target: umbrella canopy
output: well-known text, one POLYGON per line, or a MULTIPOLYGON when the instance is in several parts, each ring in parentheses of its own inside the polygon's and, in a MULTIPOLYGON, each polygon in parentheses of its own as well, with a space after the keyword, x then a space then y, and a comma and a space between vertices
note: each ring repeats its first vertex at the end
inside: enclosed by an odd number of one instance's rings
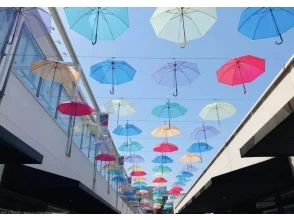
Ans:
POLYGON ((172 125, 168 126, 167 125, 163 125, 159 127, 154 129, 151 133, 153 136, 158 137, 163 137, 163 138, 175 136, 180 134, 181 133, 180 129, 172 125))
POLYGON ((139 181, 147 181, 147 179, 143 177, 134 177, 133 180, 134 182, 139 181))
POLYGON ((144 158, 139 155, 133 154, 131 155, 130 155, 125 158, 125 162, 132 163, 143 163, 145 161, 144 158))
POLYGON ((180 191, 170 191, 169 190, 168 195, 180 195, 180 191))
POLYGON ((146 169, 142 166, 140 166, 136 164, 131 166, 126 170, 130 171, 134 171, 135 170, 139 171, 140 170, 144 171, 146 169))
POLYGON ((225 102, 214 102, 216 103, 209 104, 204 107, 201 111, 199 115, 201 117, 206 120, 218 120, 219 126, 220 128, 220 120, 222 120, 231 117, 235 114, 237 110, 232 104, 225 102))
POLYGON ((136 182, 132 184, 134 185, 132 186, 142 188, 143 186, 147 186, 147 183, 143 182, 136 182))
POLYGON ((186 177, 179 176, 181 177, 176 177, 176 182, 180 182, 185 183, 189 182, 189 179, 184 178, 186 177))
POLYGON ((258 77, 263 73, 265 72, 265 60, 254 56, 248 55, 244 56, 240 57, 234 58, 225 63, 221 68, 217 70, 217 78, 219 82, 233 86, 243 84, 244 94, 246 93, 245 83, 249 83, 256 79, 258 77))
POLYGON ((89 148, 90 146, 90 149, 93 144, 96 148, 97 146, 97 150, 101 152, 108 153, 110 153, 110 149, 109 142, 107 141, 101 140, 97 140, 99 141, 95 141, 93 142, 89 145, 84 148, 89 148))
POLYGON ((112 181, 116 183, 123 183, 127 182, 126 178, 123 176, 116 176, 112 178, 112 181))
POLYGON ((175 182, 171 185, 174 186, 184 187, 186 184, 182 182, 178 181, 176 182, 175 182))
POLYGON ((168 199, 177 199, 177 196, 169 196, 168 199))
POLYGON ((199 153, 209 151, 213 149, 213 147, 207 144, 202 142, 197 142, 199 143, 194 143, 189 147, 187 151, 190 153, 199 153))
POLYGON ((168 156, 162 155, 161 156, 157 156, 154 160, 151 161, 154 163, 158 163, 162 164, 167 163, 173 163, 174 162, 173 159, 169 158, 168 156))
POLYGON ((166 40, 168 40, 176 43, 180 43, 184 42, 184 47, 186 46, 186 42, 203 36, 212 26, 216 22, 217 18, 216 12, 216 8, 208 7, 209 8, 201 7, 174 7, 165 8, 161 7, 156 9, 150 20, 154 30, 157 36, 166 40))
POLYGON ((146 190, 140 190, 137 192, 142 193, 148 193, 150 191, 146 190))
POLYGON ((161 143, 157 145, 153 148, 153 151, 158 152, 173 152, 178 150, 178 147, 175 145, 171 143, 163 142, 165 143, 161 143))
POLYGON ((118 187, 122 190, 128 190, 132 189, 132 186, 128 185, 122 185, 118 187))
POLYGON ((125 152, 129 152, 138 151, 144 148, 143 147, 140 143, 133 141, 129 141, 131 142, 124 142, 119 148, 120 151, 125 152))
POLYGON ((116 176, 119 175, 123 175, 123 174, 122 170, 109 170, 106 172, 110 175, 116 176))
POLYGON ((185 171, 180 171, 182 172, 178 172, 180 173, 176 176, 181 176, 185 178, 188 178, 193 176, 193 174, 189 172, 185 171))
POLYGON ((99 129, 99 125, 92 121, 88 120, 84 121, 75 125, 74 130, 74 131, 79 132, 83 132, 84 128, 85 128, 90 131, 91 134, 98 134, 99 129))
POLYGON ((144 171, 133 171, 129 174, 132 176, 145 176, 148 174, 144 171))
POLYGON ((90 78, 91 77, 97 81, 102 84, 112 84, 112 89, 109 93, 114 94, 114 85, 118 85, 132 81, 136 73, 136 70, 127 63, 124 61, 107 60, 105 61, 91 66, 90 74, 90 78))
POLYGON ((159 118, 168 118, 169 120, 169 128, 170 126, 170 118, 174 118, 185 115, 185 114, 187 111, 188 110, 179 104, 175 102, 169 102, 169 100, 166 104, 158 106, 154 108, 153 107, 152 114, 155 116, 159 118))
POLYGON ((173 170, 169 167, 164 165, 160 165, 155 167, 152 169, 152 171, 157 172, 170 172, 173 170))
POLYGON ((182 170, 185 171, 192 173, 197 171, 197 168, 191 164, 186 164, 183 168, 182 170))
POLYGON ((188 153, 190 154, 187 154, 181 157, 180 160, 182 162, 191 163, 195 162, 199 162, 201 161, 201 157, 198 155, 192 153, 188 153))
POLYGON ((188 84, 192 84, 192 83, 200 74, 196 63, 192 63, 184 61, 176 60, 172 61, 174 62, 169 62, 161 66, 152 76, 156 83, 160 85, 165 86, 174 87, 176 92, 172 94, 175 98, 178 94, 178 86, 183 86, 188 84))
POLYGON ((195 139, 204 139, 206 142, 208 137, 209 138, 210 138, 218 135, 220 132, 219 130, 211 126, 205 126, 204 124, 200 127, 198 127, 192 132, 191 137, 195 139))
MULTIPOLYGON (((4 17, 3 13, 4 14, 8 17, 12 15, 16 15, 16 23, 13 27, 11 40, 9 40, 8 44, 12 44, 14 42, 15 36, 16 36, 23 32, 21 32, 22 24, 21 19, 24 23, 27 29, 34 38, 35 39, 42 37, 45 35, 49 35, 50 34, 52 25, 51 24, 51 15, 43 9, 38 7, 5 7, 0 9, 0 15, 3 19, 4 17)), ((7 31, 9 30, 4 30, 7 31)))
POLYGON ((147 186, 148 185, 144 182, 139 182, 139 185, 141 184, 140 183, 145 183, 146 185, 136 186, 133 185, 133 188, 137 190, 147 190, 148 189, 147 186))
POLYGON ((124 100, 112 100, 108 102, 104 105, 105 112, 118 115, 117 121, 117 125, 118 127, 119 117, 120 116, 129 116, 135 114, 136 112, 135 108, 131 103, 124 100))
POLYGON ((102 168, 105 170, 108 171, 111 170, 118 171, 122 168, 118 165, 113 163, 110 163, 106 165, 102 168))
POLYGON ((139 128, 132 124, 126 123, 126 125, 122 126, 121 125, 116 128, 113 132, 115 134, 119 136, 131 136, 140 134, 143 131, 139 129, 139 128))
POLYGON ((96 44, 97 40, 114 40, 117 38, 128 29, 129 25, 128 8, 124 7, 65 7, 64 9, 70 28, 84 37, 92 41, 92 45, 96 44))
POLYGON ((151 182, 156 183, 165 183, 168 181, 164 178, 162 177, 158 177, 156 178, 151 182))
POLYGON ((96 160, 105 161, 116 161, 116 156, 115 155, 107 154, 100 154, 95 157, 96 160))
POLYGON ((77 116, 82 116, 89 115, 94 112, 95 112, 95 110, 89 106, 86 102, 78 100, 70 100, 72 101, 68 101, 60 103, 57 108, 58 111, 66 115, 77 116))
POLYGON ((294 27, 294 8, 286 7, 251 7, 244 10, 241 15, 238 27, 238 31, 249 38, 253 40, 268 38, 273 37, 280 37, 280 42, 275 41, 279 46, 283 41, 282 34, 294 27))
POLYGON ((134 196, 134 193, 131 191, 126 191, 122 193, 124 194, 122 195, 127 196, 134 196))
POLYGON ((167 173, 165 172, 156 172, 152 174, 154 175, 152 176, 157 177, 167 177, 167 173))

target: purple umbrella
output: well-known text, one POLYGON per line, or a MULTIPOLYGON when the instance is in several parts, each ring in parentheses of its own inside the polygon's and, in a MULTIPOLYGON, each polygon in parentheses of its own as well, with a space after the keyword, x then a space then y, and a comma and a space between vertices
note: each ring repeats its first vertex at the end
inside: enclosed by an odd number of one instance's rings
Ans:
POLYGON ((155 80, 157 84, 164 86, 175 87, 176 91, 176 93, 172 95, 176 96, 178 95, 178 91, 177 87, 179 86, 183 86, 189 84, 191 84, 200 74, 196 63, 192 63, 178 60, 178 61, 174 60, 173 62, 169 62, 160 67, 153 75, 153 79, 155 80))
POLYGON ((183 167, 183 171, 191 172, 192 173, 197 171, 197 168, 191 164, 188 164, 183 167))
POLYGON ((4 13, 7 17, 16 15, 16 24, 12 32, 12 38, 10 42, 8 42, 8 44, 12 44, 16 35, 20 33, 21 25, 21 24, 20 20, 23 19, 26 26, 35 39, 36 38, 37 38, 45 35, 50 33, 51 31, 51 15, 47 12, 41 8, 33 7, 9 7, 5 8, 0 8, 0 13, 4 13))
POLYGON ((195 139, 205 139, 205 142, 207 146, 207 138, 213 137, 218 135, 220 132, 217 128, 210 126, 205 126, 203 123, 202 126, 197 128, 192 132, 191 137, 195 139))
POLYGON ((141 163, 145 161, 140 155, 139 155, 134 154, 130 155, 125 158, 125 162, 134 163, 141 163))

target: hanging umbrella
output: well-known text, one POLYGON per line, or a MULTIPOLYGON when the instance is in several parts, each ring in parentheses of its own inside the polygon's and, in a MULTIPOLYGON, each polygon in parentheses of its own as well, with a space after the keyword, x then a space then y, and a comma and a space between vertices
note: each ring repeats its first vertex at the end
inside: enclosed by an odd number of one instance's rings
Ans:
POLYGON ((107 154, 100 154, 95 157, 96 160, 105 161, 116 161, 116 156, 115 155, 107 154))
POLYGON ((103 62, 99 63, 98 63, 92 66, 91 65, 90 76, 91 77, 97 81, 102 84, 112 84, 112 89, 109 93, 114 94, 114 85, 118 85, 132 81, 135 75, 136 71, 136 70, 132 68, 129 64, 124 61, 120 61, 110 60, 109 59, 103 62))
POLYGON ((192 153, 188 153, 190 154, 187 154, 181 157, 180 160, 182 162, 192 163, 195 162, 199 162, 201 161, 201 157, 198 155, 192 153))
POLYGON ((192 173, 197 171, 197 168, 191 164, 187 164, 183 167, 183 171, 191 172, 192 173))
POLYGON ((156 183, 165 183, 168 181, 164 178, 162 177, 158 177, 156 178, 151 182, 156 183))
POLYGON ((139 181, 147 181, 147 179, 143 177, 134 177, 133 180, 134 182, 139 181))
POLYGON ((160 153, 167 152, 173 152, 178 150, 178 147, 175 145, 170 143, 164 142, 165 143, 161 143, 157 145, 153 148, 153 151, 158 152, 162 152, 160 153))
POLYGON ((78 79, 79 73, 72 67, 65 63, 61 61, 52 60, 46 59, 47 60, 42 60, 35 62, 31 64, 31 72, 35 73, 36 74, 42 78, 49 81, 52 81, 50 88, 48 91, 49 94, 52 90, 53 82, 57 82, 66 85, 66 84, 70 84, 77 81, 78 79))
POLYGON ((175 136, 180 134, 181 133, 179 128, 176 127, 172 125, 168 126, 167 125, 163 125, 153 130, 151 134, 156 137, 163 137, 163 138, 175 136))
POLYGON ((152 113, 155 116, 159 118, 168 118, 169 120, 169 129, 170 127, 170 120, 171 118, 175 118, 181 116, 183 116, 187 111, 187 109, 175 102, 169 102, 169 100, 166 104, 153 108, 152 113))
POLYGON ((134 188, 135 187, 140 187, 138 188, 145 186, 147 186, 147 183, 143 182, 137 182, 133 183, 134 188))
POLYGON ((152 175, 155 177, 167 177, 167 173, 165 172, 156 172, 152 175))
POLYGON ((97 40, 114 40, 117 38, 128 29, 129 25, 128 8, 126 7, 65 7, 64 9, 70 28, 78 33, 83 36, 92 41, 92 45, 96 44, 97 40))
POLYGON ((201 111, 199 115, 201 117, 206 120, 218 120, 219 128, 220 126, 220 120, 222 120, 233 116, 236 112, 237 111, 235 107, 229 103, 225 102, 214 102, 216 103, 209 104, 204 107, 201 111))
POLYGON ((127 182, 126 178, 123 176, 116 176, 112 178, 112 181, 116 183, 123 183, 127 182))
POLYGON ((279 36, 281 41, 279 42, 276 41, 276 44, 282 44, 283 40, 282 35, 284 33, 293 27, 294 27, 294 8, 288 7, 252 7, 244 10, 241 15, 238 27, 238 31, 249 38, 253 40, 275 37, 279 36))
POLYGON ((240 57, 234 58, 225 63, 221 68, 217 70, 217 78, 220 83, 222 83, 227 84, 232 86, 242 84, 244 90, 244 94, 246 94, 246 92, 245 83, 249 83, 256 79, 258 77, 263 73, 265 72, 265 60, 254 56, 248 55, 244 56, 240 57))
POLYGON ((14 41, 15 36, 17 35, 21 32, 22 24, 20 21, 23 19, 25 25, 28 30, 32 36, 36 39, 45 35, 49 35, 51 31, 51 15, 43 9, 38 7, 8 7, 4 8, 0 8, 0 16, 5 13, 7 15, 16 14, 16 23, 13 27, 12 34, 12 40, 7 43, 11 45, 14 41))
POLYGON ((165 8, 157 8, 150 20, 154 30, 157 36, 164 39, 177 43, 184 43, 183 49, 185 47, 187 41, 202 37, 212 26, 216 22, 217 18, 216 12, 216 8, 210 7, 173 7, 165 8))
POLYGON ((86 102, 78 100, 70 100, 72 101, 67 101, 59 104, 57 108, 58 111, 66 115, 75 116, 82 116, 89 115, 94 112, 95 112, 95 110, 89 106, 86 102))
POLYGON ((192 83, 200 74, 196 63, 186 62, 187 61, 174 60, 173 62, 169 62, 161 66, 152 76, 156 83, 163 86, 175 87, 176 92, 172 94, 175 98, 178 94, 178 86, 183 86, 188 84, 192 84, 192 83))
POLYGON ((132 186, 128 185, 122 185, 118 187, 122 190, 128 190, 132 189, 132 186))
POLYGON ((161 156, 157 156, 154 160, 151 161, 154 163, 162 163, 160 164, 169 163, 173 163, 174 161, 170 158, 168 156, 162 155, 161 156))
POLYGON ((113 163, 110 163, 106 165, 102 168, 104 169, 102 170, 111 171, 109 170, 118 171, 122 168, 118 165, 113 163))
MULTIPOLYGON (((144 186, 144 184, 140 186, 134 186, 133 184, 133 188, 137 190, 147 190, 148 188, 147 189, 147 185, 145 182, 146 186, 145 184, 144 186)), ((136 185, 140 185, 142 183, 144 183, 144 182, 140 182, 136 185)), ((137 183, 137 182, 136 181, 136 183, 137 183)))
POLYGON ((175 181, 172 185, 172 186, 176 186, 183 187, 185 186, 185 183, 178 181, 176 183, 175 181))
POLYGON ((182 172, 178 172, 180 173, 176 176, 180 176, 185 178, 189 178, 193 176, 193 174, 189 172, 185 171, 180 171, 182 172))
POLYGON ((143 147, 140 143, 134 141, 130 141, 130 143, 128 142, 124 142, 119 148, 120 151, 125 152, 131 152, 129 153, 136 151, 138 151, 144 148, 143 147))
POLYGON ((135 114, 136 112, 135 108, 131 103, 124 100, 112 100, 108 102, 104 105, 105 112, 118 115, 117 121, 117 125, 118 127, 119 120, 119 116, 129 116, 135 114))
POLYGON ((177 196, 169 196, 168 199, 177 199, 177 196))
POLYGON ((180 192, 178 191, 170 191, 169 190, 168 195, 180 195, 180 192))
POLYGON ((190 181, 184 177, 176 177, 176 182, 179 182, 186 183, 190 181))
POLYGON ((125 162, 132 163, 143 163, 145 161, 144 158, 143 158, 139 155, 134 154, 130 155, 125 158, 125 162))
POLYGON ((149 193, 149 191, 147 190, 140 190, 137 192, 144 193, 149 193))
POLYGON ((75 125, 74 130, 74 131, 79 132, 83 132, 84 128, 85 128, 90 131, 91 134, 98 134, 99 129, 99 125, 92 121, 88 120, 84 121, 75 125))
POLYGON ((129 174, 132 176, 145 176, 148 174, 144 171, 133 171, 129 174))
POLYGON ((194 143, 189 147, 187 151, 191 153, 199 153, 209 151, 213 149, 213 147, 205 143, 201 142, 197 143, 194 143))
POLYGON ((113 132, 115 134, 119 136, 131 136, 140 134, 143 131, 139 129, 139 128, 132 124, 126 123, 126 125, 122 126, 121 125, 116 128, 113 132))
POLYGON ((162 165, 161 165, 154 167, 152 170, 152 171, 157 172, 171 172, 172 170, 170 167, 162 165))
POLYGON ((124 194, 122 195, 127 196, 134 196, 134 193, 131 191, 126 191, 122 193, 124 194))
POLYGON ((130 171, 137 170, 137 171, 142 170, 143 171, 146 169, 142 166, 140 166, 136 164, 134 165, 133 165, 126 170, 130 171))

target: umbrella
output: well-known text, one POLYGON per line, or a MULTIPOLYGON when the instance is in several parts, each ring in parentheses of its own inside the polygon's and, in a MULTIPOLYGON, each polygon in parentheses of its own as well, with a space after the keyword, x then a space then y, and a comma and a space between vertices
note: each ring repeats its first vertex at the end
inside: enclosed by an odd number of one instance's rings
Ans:
POLYGON ((185 178, 189 178, 193 176, 193 174, 189 172, 185 171, 181 171, 177 176, 181 176, 185 178))
POLYGON ((125 152, 129 152, 131 153, 133 151, 138 151, 144 148, 143 147, 140 143, 134 141, 130 141, 130 143, 128 142, 124 142, 119 148, 120 151, 125 152))
POLYGON ((130 155, 125 158, 125 162, 134 163, 141 163, 145 161, 140 155, 139 155, 134 154, 130 155))
POLYGON ((109 59, 103 62, 99 63, 98 63, 92 66, 91 65, 90 76, 91 77, 102 84, 112 84, 112 89, 109 93, 114 94, 114 85, 118 85, 132 81, 135 75, 136 71, 136 70, 127 63, 125 61, 121 61, 109 60, 109 59))
POLYGON ((172 170, 170 167, 162 165, 161 165, 154 167, 152 170, 152 171, 157 172, 171 172, 172 170))
POLYGON ((244 94, 246 94, 246 89, 244 84, 247 83, 251 82, 261 75, 261 74, 265 72, 265 60, 254 56, 248 55, 244 56, 240 57, 234 58, 225 63, 221 68, 217 70, 217 78, 220 83, 222 83, 227 84, 232 86, 242 84, 244 90, 244 94))
POLYGON ((191 164, 187 164, 183 167, 183 171, 186 171, 191 173, 192 172, 196 172, 197 170, 197 168, 191 164))
POLYGON ((99 129, 99 125, 92 121, 88 120, 84 121, 75 125, 74 130, 77 132, 83 132, 84 128, 85 127, 86 127, 88 131, 89 130, 91 134, 98 134, 99 129))
POLYGON ((154 160, 151 161, 154 163, 162 163, 160 164, 169 163, 173 163, 174 161, 170 158, 168 156, 162 155, 161 156, 157 156, 154 160))
POLYGON ((169 102, 169 100, 166 104, 158 106, 158 107, 153 108, 152 113, 155 116, 159 118, 168 118, 169 120, 169 129, 170 127, 170 118, 175 118, 181 116, 183 116, 187 111, 187 109, 175 102, 169 102))
POLYGON ((152 76, 156 83, 163 86, 175 87, 176 92, 172 94, 175 98, 178 94, 178 86, 183 86, 188 84, 192 84, 192 83, 200 74, 196 63, 186 62, 187 61, 174 60, 173 62, 169 62, 161 66, 152 76))
POLYGON ((95 112, 95 110, 89 106, 86 102, 78 100, 70 100, 72 101, 67 101, 59 104, 57 108, 58 111, 66 115, 75 116, 82 116, 89 115, 94 112, 95 112))
POLYGON ((185 183, 178 181, 176 182, 174 182, 172 186, 176 186, 183 187, 185 186, 185 183))
POLYGON ((131 103, 124 100, 112 100, 108 102, 104 105, 104 108, 107 113, 116 114, 118 115, 117 121, 117 125, 118 127, 119 120, 119 116, 128 116, 132 115, 136 112, 135 108, 131 103))
POLYGON ((187 154, 181 157, 180 160, 181 162, 185 162, 190 163, 197 162, 201 161, 201 157, 195 154, 191 153, 187 154))
POLYGON ((167 173, 165 172, 156 172, 152 175, 155 177, 167 177, 167 173))
POLYGON ((96 147, 98 151, 106 153, 110 153, 110 150, 108 141, 98 140, 99 141, 95 141, 86 146, 85 148, 91 148, 92 145, 96 145, 94 146, 96 147))
POLYGON ((129 174, 132 176, 145 176, 148 174, 144 171, 133 171, 129 174))
POLYGON ((164 142, 165 143, 161 143, 157 145, 153 148, 153 151, 158 152, 173 152, 178 150, 178 147, 175 145, 170 143, 164 142))
POLYGON ((116 156, 115 155, 107 154, 100 154, 95 157, 96 160, 105 161, 116 161, 116 156))
POLYGON ((147 183, 143 182, 137 182, 133 183, 134 188, 135 187, 139 187, 139 188, 143 186, 147 186, 147 183))
POLYGON ((136 170, 143 170, 144 171, 145 170, 143 166, 140 166, 136 164, 134 165, 133 165, 126 170, 130 171, 133 170, 131 171, 136 170))
POLYGON ((251 7, 253 8, 248 8, 243 11, 241 15, 238 27, 238 31, 249 38, 253 40, 275 37, 279 36, 281 41, 279 42, 276 41, 276 44, 282 44, 283 40, 282 35, 284 33, 293 27, 294 27, 294 8, 286 7, 251 7))
POLYGON ((170 196, 167 198, 172 199, 177 199, 177 197, 175 196, 170 196))
POLYGON ((134 193, 131 191, 126 191, 122 193, 124 194, 122 195, 127 196, 134 196, 134 193))
POLYGON ((172 125, 168 126, 167 125, 163 125, 153 130, 151 134, 156 137, 170 137, 178 135, 181 133, 179 128, 176 127, 172 125))
POLYGON ((134 182, 139 181, 147 181, 147 179, 143 177, 134 177, 133 180, 134 182))
POLYGON ((164 178, 162 177, 158 177, 156 178, 151 182, 156 183, 165 183, 168 181, 164 178))
POLYGON ((132 186, 128 185, 122 185, 118 187, 122 190, 128 190, 132 189, 132 186))
POLYGON ((32 36, 36 39, 45 35, 49 35, 51 31, 51 15, 43 9, 42 8, 34 7, 8 7, 4 8, 0 8, 0 15, 4 13, 8 15, 13 14, 17 16, 16 19, 16 23, 13 27, 13 32, 11 41, 8 42, 8 44, 12 44, 16 35, 17 35, 21 32, 22 24, 20 21, 23 19, 24 23, 32 36))
POLYGON ((126 125, 125 126, 121 126, 121 125, 116 128, 113 132, 115 134, 119 136, 131 136, 140 134, 143 131, 139 129, 139 128, 132 124, 126 123, 126 125))
POLYGON ((109 170, 118 171, 122 168, 118 165, 113 163, 110 163, 106 165, 102 168, 104 169, 102 170, 111 171, 109 170))
POLYGON ((176 177, 176 182, 179 182, 186 183, 190 181, 184 177, 180 176, 181 177, 176 177))
POLYGON ((205 143, 201 142, 197 143, 194 143, 189 147, 187 151, 191 153, 199 153, 209 151, 213 149, 213 147, 205 143))
POLYGON ((180 43, 184 42, 183 49, 186 45, 187 41, 202 37, 212 26, 216 22, 217 18, 216 12, 216 8, 210 7, 173 7, 165 8, 161 7, 156 9, 150 20, 154 30, 157 36, 166 40, 168 40, 176 43, 180 43))
POLYGON ((128 8, 126 7, 65 7, 64 9, 70 28, 78 33, 83 36, 92 41, 92 45, 96 44, 97 40, 114 40, 117 38, 128 29, 129 25, 128 8))
POLYGON ((54 60, 44 59, 46 60, 42 60, 32 63, 31 66, 31 72, 35 73, 36 74, 42 78, 46 80, 52 81, 50 88, 48 91, 49 94, 52 90, 53 82, 58 82, 62 84, 70 84, 77 81, 78 79, 79 74, 74 68, 63 62, 54 60))
POLYGON ((127 182, 126 178, 123 176, 116 176, 112 178, 112 181, 116 183, 122 183, 127 182))
POLYGON ((147 190, 140 190, 137 192, 142 193, 149 193, 149 191, 147 190))
POLYGON ((218 120, 219 128, 220 126, 220 120, 222 120, 233 116, 236 112, 237 111, 235 107, 229 103, 225 102, 214 102, 216 103, 209 104, 204 107, 201 111, 199 115, 201 117, 206 120, 218 120))

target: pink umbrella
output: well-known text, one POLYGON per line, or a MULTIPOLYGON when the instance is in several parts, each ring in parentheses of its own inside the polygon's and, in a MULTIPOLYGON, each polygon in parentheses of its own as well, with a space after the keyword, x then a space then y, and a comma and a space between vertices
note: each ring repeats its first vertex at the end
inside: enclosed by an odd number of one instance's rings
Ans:
POLYGON ((162 143, 161 143, 157 145, 153 148, 153 151, 158 152, 173 152, 178 150, 178 147, 175 145, 170 143, 164 142, 162 143))
POLYGON ((243 84, 244 91, 244 95, 246 93, 245 84, 253 81, 265 71, 265 60, 260 58, 249 55, 248 55, 240 57, 231 59, 226 63, 218 70, 217 71, 217 77, 219 82, 233 86, 236 85, 243 84))
POLYGON ((144 171, 133 171, 129 174, 132 176, 145 176, 148 174, 144 171))
POLYGON ((88 115, 96 111, 86 103, 86 102, 78 100, 70 100, 72 101, 67 101, 62 103, 58 105, 57 110, 64 114, 74 116, 83 116, 88 115))
POLYGON ((106 154, 100 154, 98 155, 97 155, 95 159, 97 160, 104 161, 116 161, 116 157, 114 155, 106 154))
POLYGON ((165 183, 168 181, 166 179, 161 177, 158 177, 156 178, 151 182, 156 183, 165 183))

